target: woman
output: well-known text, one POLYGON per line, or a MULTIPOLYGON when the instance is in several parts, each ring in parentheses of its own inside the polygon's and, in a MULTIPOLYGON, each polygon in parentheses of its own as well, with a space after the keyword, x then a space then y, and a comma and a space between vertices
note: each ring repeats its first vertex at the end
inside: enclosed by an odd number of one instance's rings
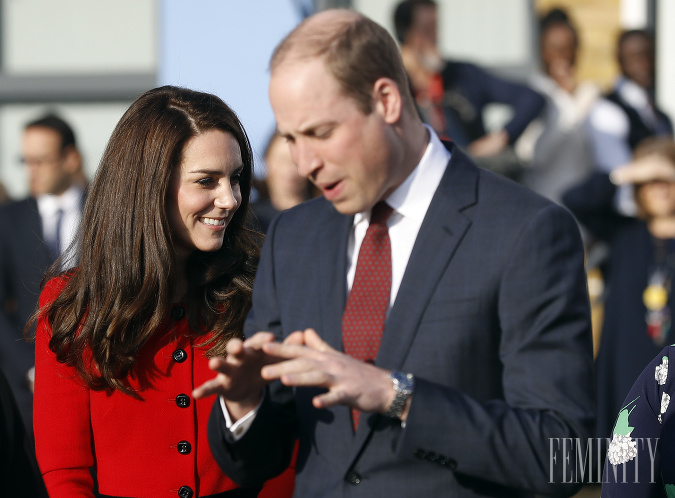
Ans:
POLYGON ((516 145, 517 153, 529 164, 524 170, 522 180, 524 184, 539 193, 559 203, 564 192, 582 180, 595 169, 587 128, 588 114, 600 95, 600 89, 596 84, 577 79, 577 58, 580 40, 575 26, 564 10, 555 7, 539 19, 541 71, 534 74, 530 81, 532 87, 546 97, 547 105, 538 118, 530 124, 516 145))
POLYGON ((624 400, 634 382, 646 364, 660 352, 666 344, 673 343, 672 318, 675 308, 672 283, 675 276, 675 142, 669 138, 652 138, 644 141, 636 148, 634 161, 609 175, 597 172, 589 181, 567 193, 564 201, 581 222, 598 238, 607 242, 609 249, 608 257, 603 266, 606 293, 603 328, 596 365, 598 402, 597 435, 601 438, 611 437, 616 423, 616 416, 626 405, 624 400), (627 217, 619 215, 614 208, 618 185, 633 185, 635 201, 638 207, 638 217, 627 217))
MULTIPOLYGON (((194 400, 191 389, 212 377, 207 358, 224 354, 227 340, 240 335, 248 308, 258 250, 255 234, 246 228, 253 156, 248 139, 235 113, 214 95, 167 86, 149 91, 137 99, 121 119, 111 137, 90 190, 80 226, 78 266, 48 281, 41 296, 36 341, 36 367, 34 411, 37 458, 51 497, 93 496, 94 484, 89 468, 93 469, 100 493, 106 496, 133 497, 257 496, 258 489, 240 489, 220 471, 210 452, 205 429, 213 400, 194 400)), ((292 470, 267 483, 260 496, 289 496, 292 492, 292 470)))

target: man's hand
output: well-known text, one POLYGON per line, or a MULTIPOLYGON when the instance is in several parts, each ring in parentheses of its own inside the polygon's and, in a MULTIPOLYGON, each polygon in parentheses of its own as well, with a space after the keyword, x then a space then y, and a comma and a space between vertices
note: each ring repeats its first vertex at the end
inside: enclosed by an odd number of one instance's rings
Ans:
POLYGON ((209 362, 209 368, 218 373, 216 377, 204 383, 193 391, 193 397, 198 399, 215 394, 223 396, 232 420, 236 421, 257 406, 261 398, 263 389, 267 382, 260 375, 261 367, 279 360, 269 357, 263 350, 263 345, 274 341, 274 335, 269 332, 259 332, 247 340, 231 339, 226 346, 227 357, 212 358, 209 362))
MULTIPOLYGON (((313 329, 307 329, 303 332, 293 332, 283 344, 269 341, 262 344, 262 350, 269 356, 283 361, 273 364, 268 364, 262 368, 262 378, 268 381, 280 379, 283 384, 289 386, 310 386, 327 388, 328 392, 313 397, 313 406, 319 409, 341 404, 356 408, 364 412, 372 412, 385 413, 396 395, 391 382, 387 377, 388 371, 358 360, 335 350, 322 340, 313 329)), ((402 421, 408 415, 406 408, 402 421)))

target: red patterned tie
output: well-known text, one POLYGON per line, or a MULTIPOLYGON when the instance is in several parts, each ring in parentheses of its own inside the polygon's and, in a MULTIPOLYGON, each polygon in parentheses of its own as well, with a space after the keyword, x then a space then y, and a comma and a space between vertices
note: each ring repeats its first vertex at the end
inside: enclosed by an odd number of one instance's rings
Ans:
MULTIPOLYGON (((360 248, 353 285, 349 294, 342 320, 342 336, 344 353, 363 361, 374 362, 379 349, 390 299, 392 271, 391 260, 391 246, 386 222, 394 210, 384 202, 379 202, 373 207, 370 223, 360 248)), ((359 423, 360 411, 352 408, 352 418, 355 431, 359 423)))

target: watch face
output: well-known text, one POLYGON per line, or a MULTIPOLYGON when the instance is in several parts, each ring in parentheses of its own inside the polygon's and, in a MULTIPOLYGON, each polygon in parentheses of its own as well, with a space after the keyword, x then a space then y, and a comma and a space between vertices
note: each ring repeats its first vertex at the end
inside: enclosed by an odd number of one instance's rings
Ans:
POLYGON ((411 374, 406 374, 402 372, 396 371, 391 374, 394 383, 394 387, 397 391, 402 392, 407 394, 411 393, 414 388, 414 376, 411 374))

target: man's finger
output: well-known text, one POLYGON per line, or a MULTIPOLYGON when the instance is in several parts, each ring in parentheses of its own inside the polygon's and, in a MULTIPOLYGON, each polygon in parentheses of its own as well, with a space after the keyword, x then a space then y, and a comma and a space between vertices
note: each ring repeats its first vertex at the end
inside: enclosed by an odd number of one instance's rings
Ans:
POLYGON ((324 341, 314 329, 309 328, 304 331, 304 341, 307 347, 314 349, 321 352, 333 352, 335 351, 329 344, 324 341))
POLYGON ((243 342, 243 348, 257 349, 257 350, 261 349, 263 345, 267 343, 274 342, 275 338, 274 334, 266 331, 258 332, 243 342))
POLYGON ((214 378, 204 383, 196 388, 192 391, 192 395, 195 399, 199 399, 204 398, 210 396, 214 394, 219 394, 223 387, 221 383, 218 378, 214 378))

